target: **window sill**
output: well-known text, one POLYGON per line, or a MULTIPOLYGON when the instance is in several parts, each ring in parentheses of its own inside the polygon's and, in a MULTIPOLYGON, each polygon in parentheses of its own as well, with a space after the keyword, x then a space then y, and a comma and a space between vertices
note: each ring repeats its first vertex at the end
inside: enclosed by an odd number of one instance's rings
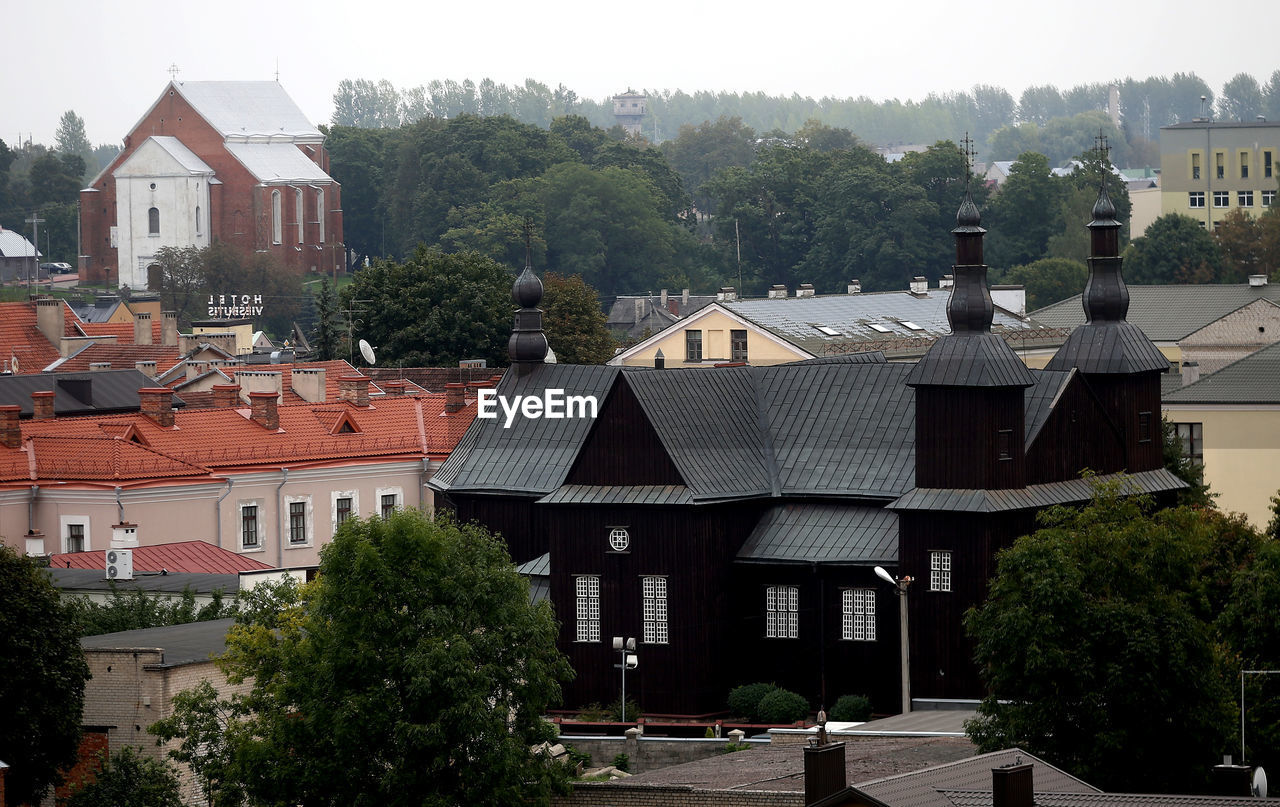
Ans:
POLYGON ((290 543, 284 547, 286 550, 293 549, 297 549, 310 548, 313 546, 313 542, 307 542, 305 543, 290 543))
POLYGON ((265 552, 265 546, 256 545, 254 546, 241 546, 240 554, 259 553, 265 552))

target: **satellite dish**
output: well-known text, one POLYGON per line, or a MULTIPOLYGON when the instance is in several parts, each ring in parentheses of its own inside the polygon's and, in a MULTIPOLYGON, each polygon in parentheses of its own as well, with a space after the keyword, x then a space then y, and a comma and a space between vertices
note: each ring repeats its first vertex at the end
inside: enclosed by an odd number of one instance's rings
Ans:
POLYGON ((370 366, 374 366, 376 363, 375 349, 365 340, 361 339, 358 343, 359 350, 366 363, 370 366))
POLYGON ((1268 787, 1267 778, 1265 771, 1262 767, 1258 767, 1255 771, 1252 781, 1251 790, 1255 798, 1267 798, 1268 787))

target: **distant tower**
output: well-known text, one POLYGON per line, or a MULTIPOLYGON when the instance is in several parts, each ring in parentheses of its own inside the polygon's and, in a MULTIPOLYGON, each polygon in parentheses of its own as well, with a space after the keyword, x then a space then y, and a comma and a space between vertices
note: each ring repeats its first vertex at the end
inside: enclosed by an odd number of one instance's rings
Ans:
POLYGON ((617 124, 623 128, 631 136, 641 136, 643 121, 647 108, 647 96, 629 89, 624 93, 613 97, 614 105, 614 113, 617 124))

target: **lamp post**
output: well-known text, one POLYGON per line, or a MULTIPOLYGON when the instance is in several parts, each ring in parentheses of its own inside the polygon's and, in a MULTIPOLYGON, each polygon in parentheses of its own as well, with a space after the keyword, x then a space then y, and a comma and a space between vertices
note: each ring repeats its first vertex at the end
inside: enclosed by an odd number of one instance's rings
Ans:
POLYGON ((632 637, 625 638, 615 635, 612 639, 613 649, 620 652, 620 663, 614 665, 621 669, 621 722, 626 723, 626 673, 628 669, 635 669, 638 665, 638 656, 635 652, 636 648, 636 640, 632 637))
POLYGON ((902 708, 903 715, 911 711, 910 676, 907 593, 912 578, 908 576, 894 578, 883 567, 877 566, 874 569, 876 576, 892 585, 899 598, 900 612, 900 653, 902 708))

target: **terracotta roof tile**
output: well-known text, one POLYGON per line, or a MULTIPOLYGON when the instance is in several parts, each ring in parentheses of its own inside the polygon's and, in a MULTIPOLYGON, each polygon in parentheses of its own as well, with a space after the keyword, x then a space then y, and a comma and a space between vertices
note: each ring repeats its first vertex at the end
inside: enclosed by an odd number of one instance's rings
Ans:
POLYGON ((130 480, 198 476, 208 475, 206 469, 169 455, 150 447, 114 437, 58 436, 31 437, 26 443, 29 454, 34 458, 37 479, 56 480, 68 479, 86 481, 111 480, 130 480))
MULTIPOLYGON (((37 329, 35 305, 27 302, 0 303, 0 361, 7 369, 13 359, 17 359, 19 373, 37 373, 60 357, 59 350, 37 329)), ((68 321, 76 319, 74 314, 67 307, 68 321)))
MULTIPOLYGON (((151 546, 141 546, 133 549, 133 567, 136 572, 157 572, 164 570, 174 573, 234 574, 243 571, 255 571, 273 568, 263 562, 226 550, 204 541, 183 541, 151 546)), ((105 569, 105 549, 85 552, 54 554, 50 559, 50 565, 54 567, 100 570, 105 569)))
MULTIPOLYGON (((135 327, 133 322, 116 323, 112 322, 102 322, 98 323, 86 322, 81 322, 77 319, 74 325, 83 336, 116 336, 118 345, 130 345, 135 343, 135 327)), ((151 321, 152 344, 158 346, 161 342, 161 323, 157 321, 151 321)))
POLYGON ((92 363, 109 363, 113 369, 133 369, 138 361, 155 361, 157 373, 164 373, 176 365, 182 359, 176 346, 148 345, 133 345, 131 338, 128 343, 113 344, 105 343, 92 343, 68 358, 56 368, 58 372, 73 372, 89 370, 92 363))

